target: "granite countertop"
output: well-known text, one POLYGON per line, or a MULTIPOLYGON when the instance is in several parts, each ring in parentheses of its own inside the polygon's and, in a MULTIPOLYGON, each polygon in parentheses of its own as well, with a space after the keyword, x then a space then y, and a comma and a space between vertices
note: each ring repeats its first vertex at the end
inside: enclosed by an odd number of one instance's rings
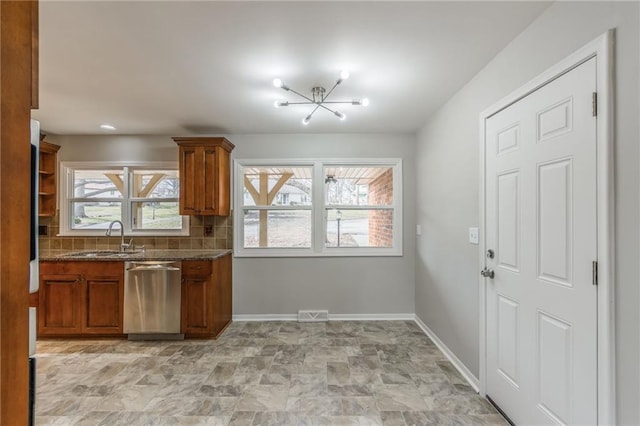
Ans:
POLYGON ((213 260, 232 253, 230 249, 219 250, 207 249, 177 249, 173 250, 151 250, 120 253, 110 250, 87 250, 83 251, 73 250, 43 250, 39 252, 39 261, 142 261, 165 260, 179 261, 184 260, 213 260))

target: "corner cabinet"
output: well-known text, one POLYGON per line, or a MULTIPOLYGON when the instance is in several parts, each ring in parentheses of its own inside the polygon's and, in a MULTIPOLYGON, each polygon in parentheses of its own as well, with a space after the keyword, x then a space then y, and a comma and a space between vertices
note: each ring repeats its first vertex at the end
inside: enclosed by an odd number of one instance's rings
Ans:
POLYGON ((174 137, 173 140, 179 145, 180 198, 179 202, 181 215, 206 215, 229 216, 230 212, 230 154, 235 146, 224 137, 174 137))
POLYGON ((56 212, 57 174, 57 153, 60 148, 60 146, 41 140, 39 147, 39 216, 55 216, 56 212))
POLYGON ((218 337, 231 321, 232 315, 232 269, 231 254, 212 260, 191 260, 182 262, 182 332, 188 337, 218 337))
POLYGON ((109 336, 122 335, 124 280, 124 262, 68 262, 40 262, 40 288, 38 294, 38 336, 71 336, 94 335, 109 336))

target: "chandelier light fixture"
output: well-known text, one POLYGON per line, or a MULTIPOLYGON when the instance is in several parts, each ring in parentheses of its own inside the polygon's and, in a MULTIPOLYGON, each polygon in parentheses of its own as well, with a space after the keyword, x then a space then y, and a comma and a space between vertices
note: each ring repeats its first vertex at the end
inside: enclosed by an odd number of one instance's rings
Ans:
POLYGON ((302 94, 287 86, 281 79, 277 78, 273 80, 274 87, 281 88, 286 91, 291 92, 306 100, 299 102, 293 102, 277 100, 273 105, 277 108, 293 105, 315 105, 315 107, 302 121, 303 125, 307 125, 316 111, 321 108, 333 114, 341 120, 345 120, 346 116, 343 112, 333 109, 327 106, 327 104, 333 105, 336 104, 345 104, 365 106, 369 106, 369 100, 366 98, 341 101, 328 101, 327 99, 338 85, 349 78, 349 71, 342 71, 339 78, 330 90, 327 91, 324 87, 316 86, 311 89, 312 94, 311 97, 302 94))

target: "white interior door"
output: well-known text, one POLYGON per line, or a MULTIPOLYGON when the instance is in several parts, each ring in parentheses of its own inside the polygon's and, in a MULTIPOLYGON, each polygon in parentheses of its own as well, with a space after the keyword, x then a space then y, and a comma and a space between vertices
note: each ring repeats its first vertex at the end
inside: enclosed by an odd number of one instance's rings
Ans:
POLYGON ((588 425, 597 423, 597 288, 593 283, 592 264, 597 258, 596 175, 596 121, 592 109, 592 95, 596 90, 596 59, 592 58, 486 120, 485 189, 486 247, 494 251, 494 257, 486 260, 486 267, 494 271, 494 278, 486 278, 486 393, 517 425, 572 424, 588 425))

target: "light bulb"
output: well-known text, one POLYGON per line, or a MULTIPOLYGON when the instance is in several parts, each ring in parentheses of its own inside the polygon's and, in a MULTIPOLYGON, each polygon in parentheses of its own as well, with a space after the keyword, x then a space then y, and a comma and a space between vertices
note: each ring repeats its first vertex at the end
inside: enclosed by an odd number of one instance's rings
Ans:
POLYGON ((345 114, 338 111, 337 110, 334 114, 341 120, 345 120, 346 116, 345 114))
POLYGON ((343 70, 340 74, 341 79, 344 80, 348 79, 350 75, 348 71, 347 70, 343 70))
POLYGON ((363 98, 361 101, 361 105, 365 107, 369 106, 370 102, 368 98, 363 98))
POLYGON ((281 105, 280 106, 280 101, 276 100, 275 102, 274 100, 274 106, 275 108, 279 108, 281 105))
POLYGON ((302 120, 302 124, 304 125, 308 125, 309 122, 311 118, 311 116, 307 116, 302 120))
POLYGON ((276 77, 273 81, 273 86, 279 88, 281 88, 283 85, 283 83, 281 79, 277 78, 276 77))

